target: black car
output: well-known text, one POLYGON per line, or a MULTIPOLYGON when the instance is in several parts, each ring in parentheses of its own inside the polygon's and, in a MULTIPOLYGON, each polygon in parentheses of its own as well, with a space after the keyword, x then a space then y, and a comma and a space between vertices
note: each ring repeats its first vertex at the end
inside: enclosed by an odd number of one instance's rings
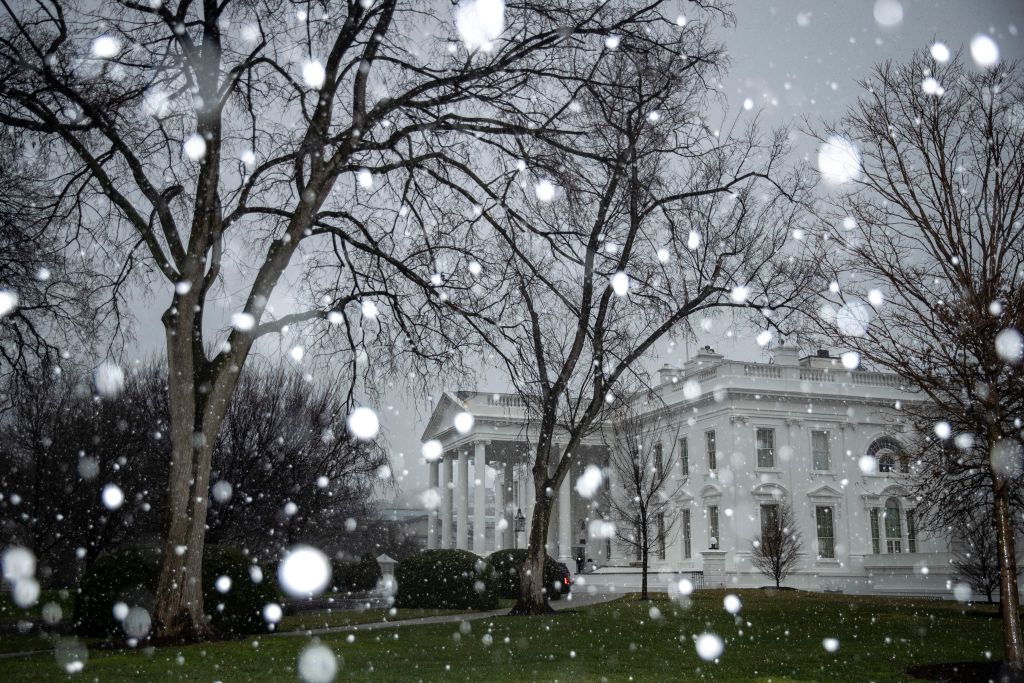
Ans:
POLYGON ((567 595, 571 592, 572 586, 571 574, 568 567, 565 563, 557 563, 558 572, 557 579, 552 586, 551 599, 555 600, 560 599, 562 595, 567 595))

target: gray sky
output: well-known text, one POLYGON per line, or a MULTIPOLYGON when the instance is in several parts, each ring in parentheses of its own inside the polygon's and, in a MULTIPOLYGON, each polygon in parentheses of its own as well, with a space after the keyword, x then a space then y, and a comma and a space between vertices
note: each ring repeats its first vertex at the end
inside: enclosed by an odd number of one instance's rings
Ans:
MULTIPOLYGON (((892 16, 894 3, 902 9, 902 21, 890 27, 877 22, 875 0, 846 0, 842 2, 817 2, 809 0, 736 0, 734 7, 737 25, 720 33, 733 63, 723 89, 731 113, 742 111, 745 99, 751 98, 754 110, 762 109, 762 120, 769 126, 784 125, 807 116, 812 121, 837 119, 858 95, 857 81, 868 75, 874 64, 889 59, 906 60, 914 50, 930 47, 936 40, 945 43, 952 52, 962 49, 968 54, 971 39, 980 32, 991 36, 999 46, 1001 60, 1016 60, 1024 57, 1024 2, 1017 0, 904 0, 898 3, 882 0, 877 10, 883 21, 892 16)), ((393 452, 396 474, 409 470, 402 483, 404 498, 425 485, 425 469, 419 456, 419 437, 429 416, 427 404, 417 406, 396 404, 390 412, 381 411, 382 425, 393 452)), ((730 337, 728 320, 721 320, 700 343, 709 343, 730 357, 751 360, 764 359, 764 352, 754 342, 730 337)), ((687 349, 662 343, 651 365, 680 364, 686 360, 687 349)), ((811 141, 803 136, 796 144, 793 163, 813 163, 816 149, 811 141)), ((485 378, 476 389, 497 391, 502 388, 499 378, 485 378)))
MULTIPOLYGON (((954 51, 967 50, 972 38, 981 32, 995 40, 1002 60, 1016 60, 1024 56, 1024 2, 1017 0, 846 0, 840 2, 735 0, 736 27, 720 32, 733 64, 722 90, 731 113, 741 113, 747 97, 768 126, 782 125, 806 117, 812 121, 837 119, 857 95, 856 81, 866 76, 874 64, 887 59, 906 60, 914 49, 926 48, 938 39, 954 51), (891 26, 881 24, 899 13, 895 6, 902 10, 902 20, 891 26)), ((429 403, 410 404, 407 391, 396 391, 391 404, 375 406, 382 421, 382 433, 392 451, 394 467, 406 496, 425 484, 425 468, 420 461, 419 438, 429 415, 429 403)), ((144 355, 160 350, 163 335, 158 316, 163 308, 160 294, 157 301, 134 307, 138 318, 138 350, 144 355)), ((763 351, 748 339, 742 342, 729 337, 729 322, 722 319, 700 344, 710 343, 731 358, 761 359, 763 351)), ((687 349, 662 344, 652 365, 684 363, 687 349)), ((809 139, 797 139, 793 163, 811 163, 816 151, 809 139)), ((503 388, 497 377, 483 380, 477 389, 494 391, 503 388)), ((263 351, 287 354, 284 344, 279 351, 272 341, 263 351)))

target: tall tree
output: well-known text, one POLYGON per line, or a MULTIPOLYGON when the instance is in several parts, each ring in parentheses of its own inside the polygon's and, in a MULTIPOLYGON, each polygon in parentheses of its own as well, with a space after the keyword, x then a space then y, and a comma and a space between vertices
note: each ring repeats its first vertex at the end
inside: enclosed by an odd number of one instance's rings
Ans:
POLYGON ((650 553, 657 553, 664 561, 666 547, 673 537, 678 518, 676 497, 683 483, 677 469, 677 456, 678 430, 674 433, 667 433, 657 416, 652 420, 644 420, 637 405, 630 404, 615 412, 612 430, 613 442, 611 449, 609 475, 612 485, 608 488, 606 506, 615 525, 615 534, 619 544, 635 552, 641 563, 641 600, 648 600, 648 574, 650 553))
POLYGON ((982 509, 978 518, 963 520, 959 526, 954 529, 954 535, 963 545, 955 553, 953 565, 958 575, 974 590, 985 595, 988 603, 994 603, 993 596, 999 593, 1000 571, 995 529, 988 509, 982 509))
POLYGON ((612 407, 640 384, 641 364, 667 336, 686 333, 692 317, 730 308, 778 317, 806 293, 799 241, 788 240, 789 230, 801 225, 805 179, 779 170, 786 147, 786 131, 765 137, 758 133, 755 115, 719 130, 708 120, 724 60, 722 48, 711 39, 711 28, 728 14, 696 8, 682 27, 667 17, 654 19, 640 33, 611 36, 604 42, 609 55, 597 65, 592 81, 549 97, 566 103, 545 140, 524 141, 501 156, 509 173, 480 190, 481 183, 463 193, 476 209, 464 217, 448 215, 449 223, 463 221, 473 284, 460 298, 473 300, 475 309, 501 312, 499 326, 477 318, 468 326, 490 349, 489 357, 529 407, 535 499, 520 596, 513 614, 534 614, 549 611, 542 579, 553 497, 572 467, 584 439, 596 432, 612 407), (532 167, 516 164, 517 156, 534 160, 532 167))
POLYGON ((902 421, 921 437, 912 454, 917 462, 910 485, 926 487, 917 499, 922 526, 947 531, 964 506, 988 502, 995 525, 999 559, 1005 659, 1012 669, 1024 669, 1024 653, 1019 612, 1013 507, 1019 495, 1022 474, 1020 420, 1024 406, 1024 378, 1020 370, 1024 345, 1024 164, 1024 86, 1018 66, 1003 64, 980 70, 956 57, 943 63, 922 50, 905 63, 882 63, 862 85, 863 93, 839 122, 823 127, 818 166, 836 186, 820 238, 827 288, 816 312, 817 331, 831 343, 848 349, 847 367, 863 364, 896 372, 920 392, 920 400, 901 403, 902 421))
POLYGON ((83 3, 33 0, 4 6, 0 52, 0 122, 51 144, 48 182, 82 217, 80 228, 109 255, 109 269, 153 286, 160 297, 168 363, 171 455, 168 527, 154 617, 156 639, 204 638, 208 633, 199 585, 213 450, 240 373, 258 339, 326 319, 317 336, 364 379, 362 389, 373 390, 385 369, 422 375, 429 363, 456 360, 467 339, 446 315, 459 307, 461 280, 452 273, 467 252, 429 212, 448 198, 432 190, 441 180, 457 187, 489 186, 488 172, 472 173, 519 138, 542 139, 567 103, 546 96, 586 86, 606 52, 602 40, 613 35, 644 37, 649 25, 662 21, 664 1, 629 3, 466 0, 451 14, 439 3, 394 0, 255 4, 247 0, 83 3))
POLYGON ((803 547, 802 536, 798 528, 790 501, 782 501, 776 504, 762 506, 761 535, 752 542, 751 562, 759 571, 773 580, 777 589, 799 565, 799 557, 803 547))
POLYGON ((0 125, 0 384, 0 411, 11 410, 20 379, 33 374, 40 364, 52 367, 60 361, 61 354, 93 344, 107 317, 117 317, 117 308, 101 305, 108 298, 103 295, 113 282, 94 266, 95 255, 85 250, 74 229, 75 218, 54 194, 47 180, 47 148, 34 137, 16 129, 0 125), (55 221, 68 228, 65 233, 48 229, 55 221))
MULTIPOLYGON (((0 503, 0 544, 16 543, 32 550, 49 585, 72 586, 84 564, 124 543, 149 544, 157 542, 166 526, 168 510, 167 491, 169 445, 165 437, 169 420, 167 384, 162 365, 153 363, 129 371, 121 394, 98 401, 87 375, 73 367, 53 376, 37 368, 19 388, 0 435, 0 485, 5 494, 0 503), (117 506, 107 505, 103 490, 114 484, 124 497, 117 506)), ((276 561, 291 543, 311 543, 331 553, 359 544, 372 550, 372 542, 362 540, 364 529, 381 527, 368 503, 372 492, 390 486, 392 480, 386 452, 379 444, 356 441, 346 430, 334 431, 338 415, 346 412, 345 398, 334 391, 335 384, 322 377, 312 382, 290 366, 253 363, 243 373, 214 450, 208 541, 242 548, 263 563, 276 561), (347 520, 357 523, 360 534, 347 533, 347 520)))

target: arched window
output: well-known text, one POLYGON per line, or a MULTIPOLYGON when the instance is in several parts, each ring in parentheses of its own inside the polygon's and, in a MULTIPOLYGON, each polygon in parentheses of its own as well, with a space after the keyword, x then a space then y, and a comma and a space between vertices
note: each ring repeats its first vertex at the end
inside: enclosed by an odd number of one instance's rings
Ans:
POLYGON ((878 473, 896 473, 897 461, 899 464, 899 472, 904 473, 909 472, 909 461, 901 446, 895 439, 886 436, 874 440, 868 448, 867 454, 876 458, 878 462, 878 473))
POLYGON ((885 521, 886 543, 887 553, 902 553, 902 535, 901 512, 898 500, 894 498, 890 498, 886 501, 885 508, 885 521))

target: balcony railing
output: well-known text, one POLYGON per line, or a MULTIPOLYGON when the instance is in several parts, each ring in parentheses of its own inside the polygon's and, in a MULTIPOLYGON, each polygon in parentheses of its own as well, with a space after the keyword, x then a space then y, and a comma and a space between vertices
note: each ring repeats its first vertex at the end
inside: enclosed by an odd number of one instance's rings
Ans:
POLYGON ((909 391, 909 387, 901 377, 890 373, 846 370, 840 367, 833 369, 773 365, 732 361, 726 361, 713 366, 698 369, 688 374, 679 376, 672 384, 670 391, 682 391, 686 381, 693 379, 702 384, 714 379, 730 377, 837 384, 882 388, 909 391))

